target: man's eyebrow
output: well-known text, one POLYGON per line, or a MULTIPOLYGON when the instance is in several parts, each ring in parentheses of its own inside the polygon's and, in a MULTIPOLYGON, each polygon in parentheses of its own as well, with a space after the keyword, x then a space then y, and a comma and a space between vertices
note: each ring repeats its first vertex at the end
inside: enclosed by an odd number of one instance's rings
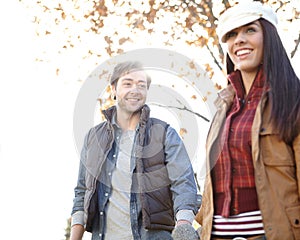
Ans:
MULTIPOLYGON (((124 79, 120 79, 123 81, 135 81, 131 78, 122 78, 124 79)), ((141 79, 139 79, 138 82, 147 82, 147 80, 141 79)))
POLYGON ((132 81, 134 80, 131 78, 123 78, 120 80, 125 81, 123 80, 132 81))

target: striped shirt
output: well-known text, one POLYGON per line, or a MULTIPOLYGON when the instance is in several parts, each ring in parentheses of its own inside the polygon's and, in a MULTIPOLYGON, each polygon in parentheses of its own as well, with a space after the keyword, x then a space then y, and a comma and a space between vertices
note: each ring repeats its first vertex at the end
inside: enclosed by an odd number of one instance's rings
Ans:
POLYGON ((220 215, 214 215, 213 220, 212 235, 217 236, 244 236, 259 235, 264 234, 264 232, 261 213, 260 211, 253 211, 251 212, 243 213, 225 218, 220 215))

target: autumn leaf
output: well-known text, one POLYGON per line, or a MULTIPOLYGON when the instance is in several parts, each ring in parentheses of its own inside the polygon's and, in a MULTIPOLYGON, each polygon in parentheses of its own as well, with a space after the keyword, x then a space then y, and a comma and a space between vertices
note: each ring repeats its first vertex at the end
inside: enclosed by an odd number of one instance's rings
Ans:
POLYGON ((66 20, 64 19, 66 19, 66 15, 65 12, 62 12, 61 15, 62 19, 66 20))
POLYGON ((154 23, 154 19, 156 18, 156 14, 158 10, 153 8, 151 8, 151 10, 147 13, 143 14, 146 16, 148 22, 150 23, 154 23))
POLYGON ((124 38, 119 39, 119 45, 121 45, 125 43, 127 41, 131 39, 128 37, 127 38, 123 37, 124 38))
POLYGON ((179 135, 183 138, 184 138, 184 134, 187 134, 187 130, 184 128, 180 128, 179 135))
POLYGON ((97 5, 96 3, 96 9, 95 9, 99 14, 101 16, 106 17, 107 15, 107 7, 105 6, 105 2, 104 0, 100 0, 100 2, 99 0, 97 5))
POLYGON ((113 43, 113 42, 110 37, 106 36, 104 38, 105 40, 109 45, 113 43))
POLYGON ((136 28, 138 28, 140 30, 145 30, 146 29, 143 23, 144 23, 144 20, 140 18, 136 20, 137 21, 133 23, 133 27, 136 28))
POLYGON ((109 56, 112 56, 113 52, 111 48, 112 47, 107 47, 105 48, 107 53, 108 53, 109 56))
POLYGON ((221 90, 222 88, 222 86, 217 83, 215 83, 214 86, 216 90, 221 90))
POLYGON ((195 63, 192 61, 189 62, 189 66, 191 69, 195 69, 196 67, 195 68, 195 63))
POLYGON ((124 53, 124 50, 123 49, 119 49, 115 52, 118 54, 120 54, 124 53))
POLYGON ((97 77, 100 79, 102 79, 104 75, 105 75, 109 72, 106 70, 102 70, 101 74, 97 77))

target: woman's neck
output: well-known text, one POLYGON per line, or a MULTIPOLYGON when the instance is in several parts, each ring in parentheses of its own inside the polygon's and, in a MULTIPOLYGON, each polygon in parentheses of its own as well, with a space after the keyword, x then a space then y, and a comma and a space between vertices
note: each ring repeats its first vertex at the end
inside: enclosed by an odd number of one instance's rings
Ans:
POLYGON ((245 71, 241 72, 242 79, 245 90, 245 94, 248 95, 249 92, 254 81, 258 71, 256 72, 243 72, 245 71))

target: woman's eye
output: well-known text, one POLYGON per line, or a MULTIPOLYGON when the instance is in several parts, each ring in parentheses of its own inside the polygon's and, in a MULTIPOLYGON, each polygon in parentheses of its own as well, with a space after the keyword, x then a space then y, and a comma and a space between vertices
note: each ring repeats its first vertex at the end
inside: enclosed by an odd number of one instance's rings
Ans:
POLYGON ((247 32, 255 32, 255 29, 253 28, 249 28, 248 27, 247 32))
POLYGON ((232 37, 236 36, 236 32, 232 32, 234 31, 227 33, 226 36, 226 40, 227 40, 232 37))

